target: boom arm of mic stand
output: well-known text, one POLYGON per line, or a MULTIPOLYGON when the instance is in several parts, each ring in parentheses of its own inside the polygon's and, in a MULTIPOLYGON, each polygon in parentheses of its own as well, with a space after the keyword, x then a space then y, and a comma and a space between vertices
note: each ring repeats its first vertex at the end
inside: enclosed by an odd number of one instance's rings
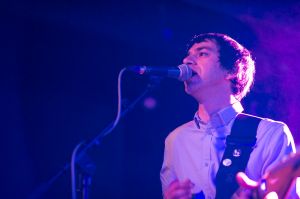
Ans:
MULTIPOLYGON (((75 148, 73 152, 71 170, 72 170, 71 174, 72 182, 72 199, 76 199, 76 180, 75 165, 78 161, 81 168, 86 168, 86 166, 79 162, 82 158, 85 159, 87 158, 87 154, 86 154, 89 149, 96 145, 99 145, 104 137, 107 135, 115 128, 116 124, 115 122, 112 122, 97 136, 91 141, 84 146, 84 147, 77 156, 77 152, 80 146, 83 142, 79 143, 75 148)), ((129 111, 133 110, 135 106, 140 100, 144 98, 145 95, 157 86, 160 82, 161 78, 157 77, 153 77, 150 79, 152 83, 148 84, 148 85, 146 90, 136 99, 121 113, 120 117, 124 117, 129 111)), ((82 186, 83 188, 82 193, 88 193, 88 186, 82 186)), ((91 174, 89 174, 89 171, 83 171, 83 175, 91 177, 91 174)), ((88 194, 83 194, 83 199, 87 199, 88 198, 88 194)))
MULTIPOLYGON (((54 182, 60 178, 65 172, 69 170, 70 166, 71 166, 70 163, 66 163, 64 167, 47 181, 43 183, 39 186, 32 192, 28 198, 31 199, 39 199, 46 192, 47 192, 54 182)), ((129 111, 133 110, 133 109, 137 103, 151 91, 159 85, 162 79, 161 77, 151 77, 150 82, 147 86, 146 90, 142 93, 122 112, 120 116, 121 118, 125 116, 129 111)), ((112 122, 103 130, 92 140, 85 145, 78 155, 75 162, 78 162, 82 157, 89 149, 95 145, 99 145, 103 137, 104 137, 109 134, 110 131, 114 125, 114 122, 112 122)))

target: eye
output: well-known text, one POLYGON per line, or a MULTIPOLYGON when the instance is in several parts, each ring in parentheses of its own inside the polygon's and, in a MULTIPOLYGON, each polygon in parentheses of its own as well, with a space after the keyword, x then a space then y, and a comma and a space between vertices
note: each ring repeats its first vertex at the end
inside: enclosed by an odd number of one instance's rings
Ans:
POLYGON ((199 52, 199 57, 208 56, 208 53, 204 52, 199 52))

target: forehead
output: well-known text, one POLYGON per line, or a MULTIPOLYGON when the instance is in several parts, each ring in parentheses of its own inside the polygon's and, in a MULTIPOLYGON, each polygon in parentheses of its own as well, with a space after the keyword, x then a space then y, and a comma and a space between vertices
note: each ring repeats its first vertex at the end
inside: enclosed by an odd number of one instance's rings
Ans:
POLYGON ((217 41, 211 40, 204 40, 204 41, 197 43, 193 44, 192 46, 188 51, 189 54, 195 52, 197 52, 203 50, 208 50, 213 52, 217 52, 217 53, 219 52, 219 48, 216 42, 217 41))

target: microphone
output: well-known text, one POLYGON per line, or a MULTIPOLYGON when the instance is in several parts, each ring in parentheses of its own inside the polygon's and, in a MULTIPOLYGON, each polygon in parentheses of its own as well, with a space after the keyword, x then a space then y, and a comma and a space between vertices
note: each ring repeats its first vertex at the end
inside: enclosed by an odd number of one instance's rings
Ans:
POLYGON ((189 66, 185 64, 182 64, 177 67, 162 67, 134 66, 128 68, 128 70, 132 71, 141 75, 149 75, 166 77, 173 78, 177 79, 181 81, 185 81, 191 77, 192 77, 192 73, 193 73, 189 66))

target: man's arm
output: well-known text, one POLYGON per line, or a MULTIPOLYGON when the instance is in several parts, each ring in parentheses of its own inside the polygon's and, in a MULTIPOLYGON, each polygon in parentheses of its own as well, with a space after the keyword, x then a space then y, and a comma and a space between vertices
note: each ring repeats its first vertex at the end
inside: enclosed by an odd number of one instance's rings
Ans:
POLYGON ((264 175, 264 177, 258 182, 253 181, 247 177, 245 173, 238 173, 236 177, 238 182, 242 189, 246 189, 249 194, 250 189, 252 197, 255 192, 256 198, 264 198, 272 196, 275 197, 275 194, 279 198, 299 198, 295 190, 297 181, 296 180, 300 175, 300 153, 296 154, 292 154, 287 158, 282 161, 274 168, 264 175))
MULTIPOLYGON (((235 194, 235 196, 245 195, 245 193, 252 193, 248 191, 255 189, 256 191, 260 188, 265 188, 264 186, 268 187, 268 191, 264 190, 259 190, 259 195, 255 198, 262 198, 266 197, 266 194, 274 191, 273 196, 276 192, 279 198, 285 198, 281 193, 276 191, 269 182, 273 182, 277 181, 277 185, 281 187, 281 189, 287 189, 283 187, 290 183, 286 177, 276 179, 272 181, 271 178, 271 174, 276 173, 278 174, 278 169, 284 162, 285 168, 290 162, 286 164, 284 160, 289 155, 295 155, 295 146, 293 138, 291 133, 289 129, 285 124, 281 122, 277 122, 270 120, 263 120, 261 125, 259 126, 258 133, 257 147, 253 157, 255 157, 255 161, 248 164, 248 169, 246 169, 246 173, 255 178, 258 182, 251 181, 245 174, 241 175, 242 174, 237 175, 237 179, 241 187, 235 194), (267 175, 270 180, 269 180, 268 184, 263 184, 259 179, 265 179, 267 175), (252 171, 257 172, 254 176, 252 171), (255 171, 255 168, 259 168, 259 170, 255 171)), ((288 198, 299 198, 294 196, 288 198)), ((287 173, 286 169, 283 173, 287 173)), ((246 197, 239 197, 242 198, 248 198, 246 197)), ((295 188, 294 191, 295 194, 295 188)))

